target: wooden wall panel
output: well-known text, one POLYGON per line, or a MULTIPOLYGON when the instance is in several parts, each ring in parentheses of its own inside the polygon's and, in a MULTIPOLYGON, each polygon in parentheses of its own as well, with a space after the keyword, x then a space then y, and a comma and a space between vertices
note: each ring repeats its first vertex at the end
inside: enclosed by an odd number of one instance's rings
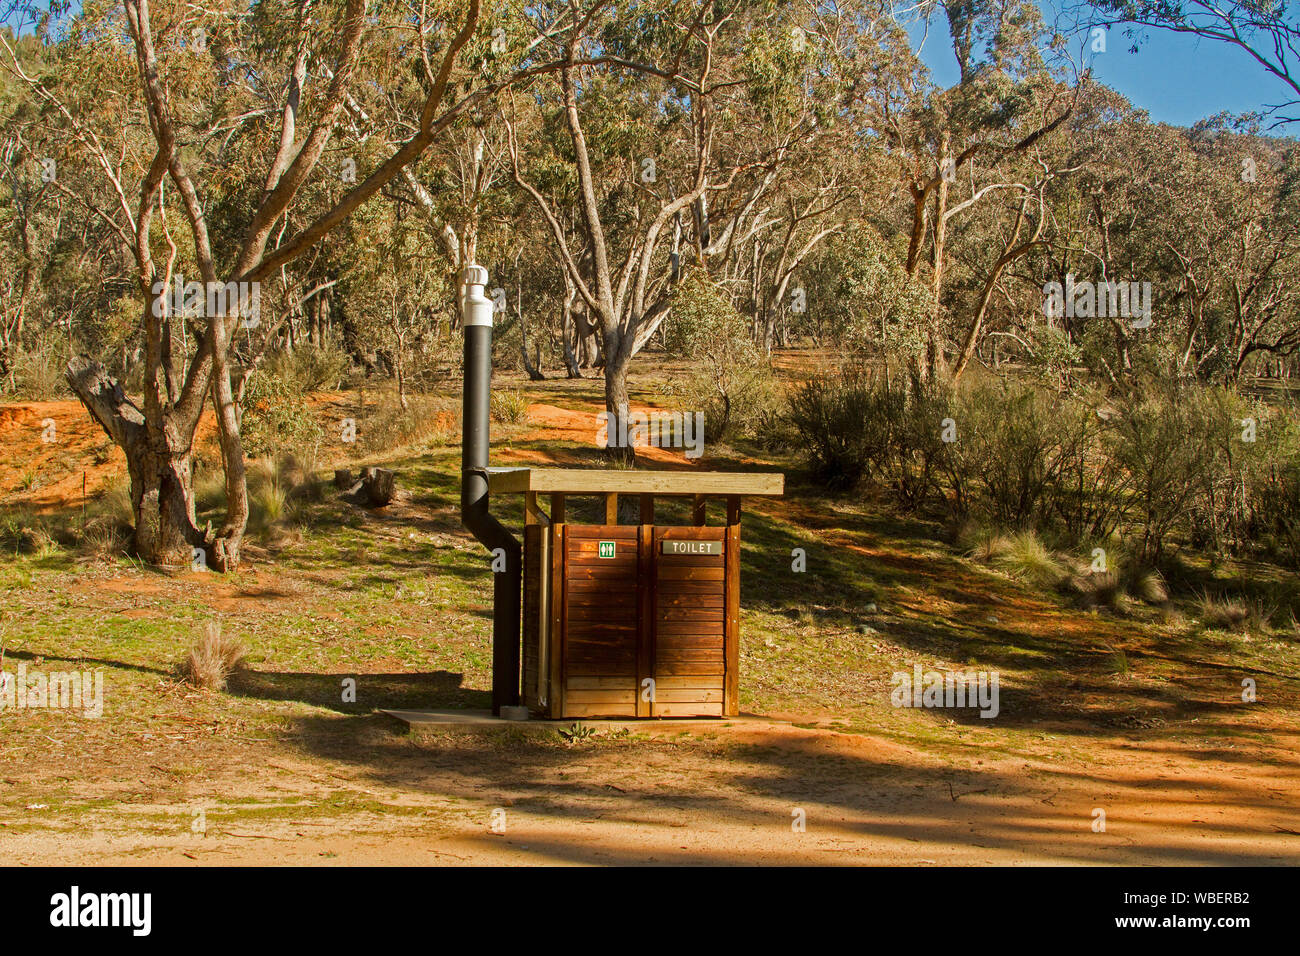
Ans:
POLYGON ((648 523, 637 525, 556 526, 551 568, 556 577, 552 602, 555 654, 552 670, 552 715, 567 717, 656 717, 722 716, 730 711, 735 680, 733 661, 738 593, 738 528, 703 526, 665 529, 648 523), (663 554, 664 539, 720 542, 720 554, 663 554), (655 679, 655 701, 641 701, 641 681, 648 676, 655 679), (615 555, 601 557, 600 542, 615 541, 615 555))
POLYGON ((549 569, 540 566, 544 528, 538 524, 527 524, 524 529, 523 552, 523 674, 522 699, 525 705, 535 712, 541 710, 537 692, 540 656, 542 588, 543 575, 549 573, 549 569))
POLYGON ((552 608, 549 657, 550 680, 547 713, 552 716, 561 716, 566 712, 564 699, 565 613, 568 597, 568 589, 564 580, 564 561, 567 526, 563 524, 563 500, 560 496, 558 511, 553 497, 552 518, 562 523, 553 523, 551 527, 551 604, 552 608))
POLYGON ((739 654, 740 620, 740 569, 741 565, 739 499, 729 501, 728 509, 729 523, 726 529, 726 575, 725 584, 726 604, 725 633, 726 681, 724 687, 724 716, 735 716, 739 715, 739 654))

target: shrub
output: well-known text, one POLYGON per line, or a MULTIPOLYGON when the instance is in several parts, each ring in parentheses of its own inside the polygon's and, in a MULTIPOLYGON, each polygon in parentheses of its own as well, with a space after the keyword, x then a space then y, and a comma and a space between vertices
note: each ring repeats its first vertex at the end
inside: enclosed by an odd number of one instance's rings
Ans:
POLYGON ((1207 399, 1200 390, 1190 389, 1179 392, 1152 392, 1138 397, 1118 416, 1116 459, 1132 478, 1134 514, 1140 530, 1139 554, 1145 559, 1156 559, 1163 553, 1169 533, 1186 515, 1211 478, 1219 449, 1216 433, 1224 426, 1213 399, 1207 399))
POLYGON ((943 437, 943 420, 948 417, 950 391, 946 383, 922 380, 915 369, 893 375, 887 365, 877 370, 860 361, 851 361, 828 378, 808 380, 791 391, 788 416, 809 461, 813 474, 832 488, 851 488, 869 476, 891 491, 900 504, 911 511, 921 506, 936 493, 939 466, 946 447, 943 437))
POLYGON ((1268 420, 1259 424, 1257 431, 1257 441, 1251 445, 1252 453, 1246 463, 1246 488, 1249 493, 1249 516, 1243 536, 1271 551, 1274 558, 1300 569, 1300 422, 1294 413, 1275 411, 1268 420))
POLYGON ((677 386, 677 390, 699 404, 697 408, 705 413, 705 441, 712 443, 752 424, 771 382, 771 369, 763 350, 756 345, 749 320, 735 309, 725 291, 699 270, 692 270, 673 292, 673 313, 666 321, 665 340, 669 349, 690 359, 692 369, 677 386))
POLYGON ((249 504, 249 528, 264 533, 268 532, 285 519, 288 509, 288 502, 292 484, 281 463, 266 458, 253 462, 247 473, 249 504))
POLYGON ((210 690, 221 690, 225 688, 229 678, 242 664, 247 650, 241 641, 224 636, 221 623, 208 623, 203 635, 197 638, 180 663, 178 669, 181 679, 198 688, 210 690))
POLYGON ((131 481, 128 475, 117 475, 108 480, 95 503, 95 509, 115 522, 123 528, 130 528, 135 522, 135 512, 131 507, 131 481))
POLYGON ((1223 389, 1199 388, 1190 397, 1190 405, 1206 434, 1211 451, 1200 476, 1199 487, 1189 503, 1187 514, 1187 528, 1191 543, 1199 547, 1218 551, 1243 548, 1249 538, 1250 506, 1250 473, 1252 462, 1261 457, 1263 443, 1242 441, 1242 423, 1248 419, 1263 419, 1263 411, 1253 409, 1236 394, 1223 389))
POLYGON ((1107 541, 1104 569, 1098 569, 1092 561, 1081 561, 1065 584, 1065 589, 1073 594, 1084 607, 1106 606, 1116 611, 1124 611, 1130 601, 1138 601, 1151 605, 1165 605, 1169 598, 1168 588, 1160 572, 1143 563, 1134 553, 1117 541, 1107 541))
POLYGON ((293 378, 267 370, 257 370, 248 381, 244 393, 240 432, 246 454, 253 456, 272 454, 285 446, 300 446, 321 441, 324 437, 324 431, 305 401, 305 392, 293 378))
POLYGON ((57 548, 57 541, 44 520, 29 508, 7 508, 0 516, 0 547, 16 556, 21 552, 41 556, 49 553, 57 548))
POLYGON ((944 442, 944 421, 951 417, 952 391, 948 383, 935 379, 924 381, 912 365, 905 374, 891 375, 887 372, 878 382, 879 410, 886 418, 888 439, 877 467, 884 483, 907 510, 917 510, 937 494, 940 468, 953 443, 944 442))
MULTIPOLYGON (((1283 562, 1300 566, 1300 418, 1288 410, 1252 406, 1233 391, 1204 387, 1144 386, 1125 398, 1108 401, 1089 393, 1069 397, 1025 381, 967 380, 955 391, 942 381, 922 382, 916 374, 891 375, 888 369, 851 361, 829 376, 805 381, 791 391, 787 417, 815 477, 834 489, 846 489, 867 481, 890 490, 903 507, 913 510, 933 500, 943 500, 953 525, 980 524, 1006 533, 1033 530, 1071 545, 1110 540, 1119 533, 1134 541, 1125 579, 1113 581, 1114 592, 1158 605, 1167 601, 1165 582, 1151 570, 1165 561, 1170 544, 1178 539, 1214 553, 1258 549, 1283 562), (941 422, 952 418, 957 440, 941 442, 941 422)), ((1105 582, 1094 580, 1079 592, 1106 591, 1105 582)))
POLYGON ((291 351, 277 352, 266 360, 262 371, 267 375, 287 382, 298 392, 303 395, 323 390, 333 391, 341 387, 351 368, 351 361, 345 352, 331 344, 317 345, 308 343, 300 345, 291 351))
POLYGON ((832 488, 844 489, 856 486, 869 472, 872 462, 878 458, 885 442, 887 425, 879 415, 879 400, 870 370, 865 364, 848 363, 831 376, 810 379, 794 387, 788 398, 788 419, 807 457, 814 476, 832 488))
POLYGON ((1073 542, 1108 540, 1117 530, 1128 514, 1130 477, 1116 460, 1117 442, 1113 420, 1099 408, 1100 402, 1083 398, 1060 404, 1058 411, 1060 416, 1056 465, 1045 492, 1043 521, 1055 524, 1073 542))
POLYGON ((1003 528, 1029 528, 1042 513, 1045 489, 1057 477, 1063 445, 1059 405, 1032 388, 1005 381, 964 390, 956 399, 954 417, 960 433, 944 458, 944 468, 952 494, 950 501, 960 515, 973 508, 979 511, 981 517, 1003 528))
POLYGON ((503 424, 517 424, 526 421, 529 403, 526 397, 519 389, 499 389, 491 391, 489 413, 492 421, 503 424))

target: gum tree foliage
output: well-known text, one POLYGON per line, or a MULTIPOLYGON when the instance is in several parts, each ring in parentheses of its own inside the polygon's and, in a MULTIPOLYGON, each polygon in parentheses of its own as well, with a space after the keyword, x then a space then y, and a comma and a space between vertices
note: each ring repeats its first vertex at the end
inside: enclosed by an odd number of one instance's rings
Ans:
POLYGON ((134 547, 147 560, 170 565, 190 563, 197 548, 209 568, 236 568, 249 509, 230 346, 244 318, 229 306, 204 315, 178 315, 166 304, 155 310, 155 283, 167 288, 176 274, 204 284, 285 282, 284 271, 415 161, 462 112, 499 90, 503 83, 482 83, 456 67, 462 56, 480 56, 479 3, 422 4, 417 12, 395 3, 368 8, 364 1, 275 0, 243 6, 153 8, 148 0, 87 3, 78 10, 25 8, 26 22, 39 26, 43 57, 34 60, 12 43, 4 43, 4 65, 38 106, 31 125, 59 144, 69 163, 92 169, 108 188, 81 198, 119 239, 136 290, 145 359, 142 406, 129 399, 105 366, 89 357, 75 357, 66 371, 74 392, 127 457, 135 522, 134 547), (425 79, 420 117, 333 203, 312 206, 307 187, 322 174, 321 163, 343 118, 349 91, 373 81, 375 68, 366 37, 382 31, 407 32, 407 53, 427 52, 435 68, 425 79), (191 465, 195 428, 208 402, 215 408, 227 493, 228 515, 219 529, 196 527, 191 465))
MULTIPOLYGON (((1050 170, 1024 161, 1071 116, 1081 90, 1079 83, 1069 86, 1068 63, 1048 63, 1043 52, 1056 53, 1037 7, 1026 0, 993 4, 980 0, 945 0, 938 4, 947 20, 961 80, 950 89, 938 89, 924 79, 913 87, 911 100, 900 110, 892 103, 876 124, 897 156, 900 176, 905 179, 910 200, 906 269, 910 275, 920 274, 925 264, 933 293, 932 311, 920 373, 927 378, 946 362, 943 353, 948 330, 944 286, 950 252, 949 233, 963 214, 1002 192, 1033 193, 1050 170)), ((1023 202, 1012 206, 1017 221, 1029 213, 1023 202)), ((1002 252, 1016 249, 1015 241, 1002 252)))
MULTIPOLYGON (((831 168, 811 164, 811 145, 834 127, 844 76, 836 70, 820 70, 820 58, 833 59, 836 46, 824 40, 859 10, 850 3, 823 31, 814 5, 769 2, 593 4, 584 8, 583 27, 556 41, 538 26, 539 44, 551 47, 566 66, 534 88, 534 96, 510 112, 509 143, 512 179, 533 201, 547 224, 569 286, 601 336, 606 408, 612 415, 628 405, 627 378, 631 360, 648 343, 672 308, 672 288, 687 256, 723 275, 736 260, 765 275, 751 284, 750 309, 762 323, 801 259, 830 232, 815 225, 838 204, 842 183, 831 168), (783 177, 800 159, 800 170, 818 169, 810 190, 783 177), (785 222, 795 224, 778 243, 769 240, 785 222)), ((533 10, 539 25, 556 14, 548 5, 533 10)))
POLYGON ((870 226, 857 225, 836 238, 829 246, 820 263, 830 280, 827 287, 841 321, 835 331, 837 341, 856 351, 902 357, 909 362, 919 362, 925 348, 933 300, 929 285, 906 271, 900 258, 899 242, 891 244, 870 226))
POLYGON ((400 205, 376 205, 354 220, 355 228, 348 231, 356 240, 349 247, 355 256, 341 274, 341 282, 353 325, 366 341, 380 345, 391 358, 399 403, 404 410, 408 408, 407 387, 414 352, 429 346, 447 315, 446 305, 452 296, 443 258, 429 245, 421 222, 413 216, 400 217, 400 205))
POLYGON ((1026 292, 1037 293, 1045 277, 1063 283, 1069 274, 1086 281, 1151 282, 1154 320, 1149 328, 1135 329, 1128 320, 1115 316, 1061 317, 1050 323, 1082 349, 1086 363, 1115 381, 1138 372, 1235 382, 1250 368, 1293 357, 1298 345, 1296 282, 1298 278, 1294 143, 1257 136, 1259 126, 1216 116, 1190 129, 1152 125, 1110 91, 1092 90, 1090 103, 1078 119, 1077 131, 1090 158, 1085 168, 1049 195, 1054 214, 1046 249, 1033 257, 1022 277, 1026 292))
POLYGON ((673 292, 672 314, 666 325, 666 344, 670 350, 683 356, 691 365, 684 384, 690 400, 705 412, 706 440, 713 442, 725 437, 732 428, 736 411, 755 403, 768 374, 767 359, 755 342, 749 322, 734 307, 729 296, 699 268, 693 268, 673 292))

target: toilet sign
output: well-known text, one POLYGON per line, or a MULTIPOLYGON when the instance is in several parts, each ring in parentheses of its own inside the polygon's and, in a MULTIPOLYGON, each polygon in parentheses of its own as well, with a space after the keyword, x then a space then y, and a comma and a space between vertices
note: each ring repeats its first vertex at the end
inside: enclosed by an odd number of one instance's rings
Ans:
POLYGON ((603 540, 598 542, 598 558, 614 558, 616 554, 616 542, 612 540, 603 540))
POLYGON ((661 543, 661 553, 677 555, 719 555, 723 554, 721 541, 683 540, 676 539, 664 539, 661 543))

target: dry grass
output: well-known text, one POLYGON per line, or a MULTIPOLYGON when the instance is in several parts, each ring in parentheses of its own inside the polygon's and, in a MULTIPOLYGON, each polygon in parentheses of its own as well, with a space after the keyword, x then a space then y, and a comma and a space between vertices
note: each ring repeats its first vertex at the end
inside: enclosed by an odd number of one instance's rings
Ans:
POLYGON ((114 561, 125 550, 129 543, 129 534, 127 528, 110 516, 101 515, 90 519, 86 524, 78 537, 77 546, 78 553, 87 560, 100 563, 114 561))
POLYGON ((503 424, 517 424, 526 420, 529 403, 528 398, 518 389, 510 390, 494 390, 490 397, 490 416, 492 421, 503 424))
POLYGON ((1038 587, 1049 587, 1057 585, 1066 575, 1066 570, 1055 554, 1030 530, 1007 537, 999 536, 990 540, 987 547, 991 564, 1011 575, 1038 587))
POLYGON ((364 455, 374 455, 400 448, 438 447, 456 443, 460 435, 459 404, 448 399, 431 396, 408 395, 408 409, 402 409, 395 396, 388 394, 362 416, 358 416, 357 431, 359 448, 352 449, 364 455))
POLYGON ((204 634, 195 641, 179 665, 180 676, 185 682, 202 689, 223 691, 230 676, 241 666, 246 654, 245 644, 238 639, 226 637, 219 622, 208 623, 204 634))
POLYGON ((1231 631, 1247 630, 1251 619, 1251 610, 1243 600, 1229 598, 1215 598, 1207 592, 1202 592, 1198 597, 1195 605, 1197 617, 1202 624, 1208 627, 1231 631))

